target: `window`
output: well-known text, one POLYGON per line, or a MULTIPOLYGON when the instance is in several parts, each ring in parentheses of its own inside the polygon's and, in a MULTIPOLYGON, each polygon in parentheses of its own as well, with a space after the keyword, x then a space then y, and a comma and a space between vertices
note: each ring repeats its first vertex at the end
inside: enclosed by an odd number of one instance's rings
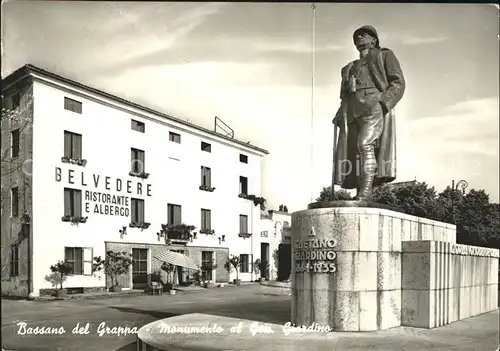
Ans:
POLYGON ((241 154, 240 153, 239 159, 240 157, 240 162, 244 163, 248 163, 248 156, 241 154))
POLYGON ((131 222, 134 223, 144 223, 145 221, 145 215, 144 200, 140 199, 132 198, 131 201, 131 222))
POLYGON ((19 93, 15 93, 12 97, 11 104, 11 109, 13 110, 17 109, 20 105, 20 102, 21 98, 19 93))
POLYGON ((67 131, 64 131, 64 157, 71 159, 77 160, 82 158, 82 136, 83 135, 67 131))
POLYGON ((172 142, 181 143, 181 138, 180 134, 175 133, 173 132, 169 132, 169 140, 172 142))
POLYGON ((68 188, 64 188, 64 216, 75 217, 82 217, 82 205, 81 190, 74 189, 68 188))
POLYGON ((10 276, 15 277, 19 276, 19 246, 17 245, 13 245, 15 246, 11 246, 10 255, 10 276))
POLYGON ((246 177, 240 176, 239 185, 239 193, 241 194, 248 195, 248 180, 246 177))
POLYGON ((20 146, 20 130, 18 129, 11 131, 11 157, 14 158, 19 156, 20 146))
POLYGON ((210 230, 211 230, 211 210, 205 209, 201 209, 201 225, 200 229, 205 231, 210 230))
POLYGON ((65 247, 65 262, 69 263, 71 267, 71 274, 76 275, 92 275, 92 248, 72 247, 65 247))
POLYGON ((148 270, 147 272, 148 260, 148 249, 134 248, 132 250, 133 263, 132 268, 133 283, 147 283, 147 278, 148 270))
POLYGON ((204 268, 212 268, 213 258, 213 252, 211 251, 202 251, 202 260, 201 264, 202 270, 202 279, 203 281, 208 280, 212 280, 212 269, 208 270, 204 268))
POLYGON ((240 233, 243 234, 247 234, 248 232, 248 216, 246 215, 241 215, 239 216, 240 220, 240 224, 239 225, 240 229, 240 233))
POLYGON ((201 142, 201 150, 207 152, 211 153, 211 144, 209 144, 205 142, 201 142))
POLYGON ((82 114, 82 103, 78 101, 65 97, 64 100, 64 109, 77 113, 82 114))
POLYGON ((207 167, 201 166, 201 185, 204 186, 211 187, 211 169, 207 167))
POLYGON ((141 173, 145 172, 145 152, 142 150, 131 148, 131 172, 136 173, 141 173))
POLYGON ((250 264, 249 255, 247 254, 240 254, 240 273, 249 273, 250 271, 250 264))
POLYGON ((145 123, 135 120, 132 119, 131 122, 131 129, 142 133, 145 133, 145 123))
POLYGON ((182 224, 181 211, 181 207, 180 205, 172 204, 168 204, 168 224, 171 225, 175 225, 182 224))
POLYGON ((19 194, 18 187, 13 187, 11 190, 11 217, 18 217, 19 215, 19 194))

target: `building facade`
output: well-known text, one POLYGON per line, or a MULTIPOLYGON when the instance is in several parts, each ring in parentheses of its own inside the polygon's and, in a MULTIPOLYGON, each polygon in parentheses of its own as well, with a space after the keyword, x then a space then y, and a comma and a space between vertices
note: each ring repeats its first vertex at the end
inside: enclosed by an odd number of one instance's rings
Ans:
MULTIPOLYGON (((154 256, 166 250, 174 250, 189 256, 198 264, 213 262, 218 266, 206 274, 205 279, 221 282, 235 278, 235 272, 228 273, 223 266, 229 254, 241 256, 243 263, 238 276, 244 281, 255 280, 251 262, 260 256, 261 238, 259 234, 260 208, 240 194, 261 196, 261 178, 262 160, 268 151, 146 108, 27 64, 2 81, 2 94, 8 107, 20 110, 29 100, 30 106, 23 112, 24 122, 2 118, 2 150, 7 152, 2 164, 2 174, 9 171, 9 176, 2 180, 2 253, 9 253, 5 266, 15 268, 2 269, 2 279, 12 286, 12 280, 34 295, 51 291, 54 287, 46 278, 50 273, 50 266, 62 259, 73 266, 73 273, 63 285, 76 290, 100 289, 106 287, 106 278, 92 272, 93 257, 104 257, 108 250, 129 252, 133 257, 134 263, 127 274, 119 279, 123 288, 142 288, 149 281, 151 273, 162 264, 154 256), (166 237, 161 225, 180 225, 195 226, 191 236, 166 237)), ((177 282, 189 279, 192 272, 179 270, 177 282)))
POLYGON ((291 214, 287 212, 271 210, 266 214, 261 214, 261 249, 260 258, 268 262, 269 268, 264 277, 270 280, 285 280, 289 277, 291 270, 291 244, 290 240, 291 214))

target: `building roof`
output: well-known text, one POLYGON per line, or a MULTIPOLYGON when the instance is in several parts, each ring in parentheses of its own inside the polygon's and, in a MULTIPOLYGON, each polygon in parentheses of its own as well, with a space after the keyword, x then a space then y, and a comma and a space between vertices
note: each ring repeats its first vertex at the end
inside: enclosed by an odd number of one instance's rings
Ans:
POLYGON ((388 183, 388 186, 394 189, 397 189, 406 187, 411 186, 416 184, 418 182, 415 180, 411 181, 406 181, 402 182, 388 183))
POLYGON ((12 84, 34 73, 81 89, 130 107, 135 108, 144 112, 150 113, 162 118, 164 118, 178 123, 221 138, 265 154, 269 154, 269 151, 259 147, 250 144, 221 134, 214 131, 194 124, 185 120, 180 119, 127 100, 92 87, 83 84, 37 67, 31 64, 26 64, 2 79, 2 92, 12 84))

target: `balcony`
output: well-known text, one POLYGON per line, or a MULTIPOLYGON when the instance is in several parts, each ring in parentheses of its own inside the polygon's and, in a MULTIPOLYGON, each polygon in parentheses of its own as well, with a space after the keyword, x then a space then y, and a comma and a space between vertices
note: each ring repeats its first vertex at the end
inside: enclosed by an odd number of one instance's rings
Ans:
POLYGON ((190 232, 196 228, 193 226, 181 224, 179 225, 171 225, 161 224, 161 230, 158 234, 158 238, 159 240, 162 236, 167 244, 173 243, 177 243, 186 244, 194 239, 194 235, 190 232))

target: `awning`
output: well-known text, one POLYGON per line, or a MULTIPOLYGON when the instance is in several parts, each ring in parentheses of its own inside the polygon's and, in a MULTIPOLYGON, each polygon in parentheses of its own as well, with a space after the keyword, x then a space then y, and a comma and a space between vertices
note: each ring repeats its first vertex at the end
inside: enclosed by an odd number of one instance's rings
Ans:
POLYGON ((180 253, 169 251, 168 250, 153 256, 160 261, 190 269, 196 270, 200 269, 193 260, 193 259, 187 256, 180 253))

